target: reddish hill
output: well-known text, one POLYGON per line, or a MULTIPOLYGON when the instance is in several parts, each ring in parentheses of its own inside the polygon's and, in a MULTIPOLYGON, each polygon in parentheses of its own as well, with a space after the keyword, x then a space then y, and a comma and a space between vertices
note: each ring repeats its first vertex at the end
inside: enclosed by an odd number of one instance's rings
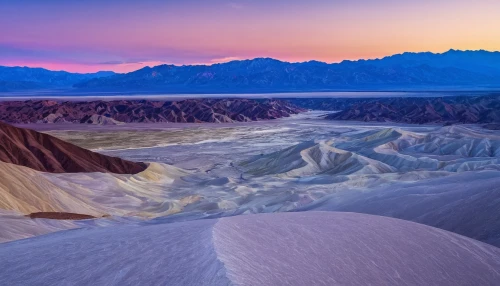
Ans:
MULTIPOLYGON (((436 123, 449 123, 447 124, 462 123, 472 124, 477 123, 496 123, 500 122, 500 98, 497 94, 490 96, 458 96, 427 98, 415 98, 407 97, 389 98, 344 100, 345 106, 342 111, 330 115, 325 118, 335 120, 347 120, 389 122, 396 122, 417 124, 436 123)), ((342 104, 338 99, 335 105, 342 104)))
POLYGON ((215 123, 222 123, 267 120, 285 117, 305 111, 304 109, 295 106, 287 102, 279 100, 225 99, 188 99, 180 101, 119 100, 115 101, 101 101, 79 102, 70 101, 58 102, 45 100, 39 101, 26 101, 0 102, 0 120, 10 123, 59 123, 64 122, 101 124, 97 121, 112 121, 110 122, 102 122, 102 124, 114 124, 118 122, 135 123, 178 122, 200 123, 204 122, 215 123))
POLYGON ((133 174, 141 172, 145 170, 147 166, 143 163, 137 163, 103 155, 87 150, 66 142, 49 135, 26 129, 16 127, 0 122, 0 161, 28 167, 39 171, 55 173, 101 172, 108 172, 122 174, 133 174))

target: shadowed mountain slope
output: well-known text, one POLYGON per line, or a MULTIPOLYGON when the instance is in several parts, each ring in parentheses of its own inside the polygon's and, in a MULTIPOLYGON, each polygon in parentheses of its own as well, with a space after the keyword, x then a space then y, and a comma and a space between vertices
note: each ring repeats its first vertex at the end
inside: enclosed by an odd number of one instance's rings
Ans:
POLYGON ((99 172, 108 172, 122 174, 133 174, 141 172, 145 170, 147 166, 143 163, 137 163, 103 155, 84 149, 51 136, 31 130, 16 127, 0 122, 0 161, 28 167, 39 171, 56 173, 99 172))

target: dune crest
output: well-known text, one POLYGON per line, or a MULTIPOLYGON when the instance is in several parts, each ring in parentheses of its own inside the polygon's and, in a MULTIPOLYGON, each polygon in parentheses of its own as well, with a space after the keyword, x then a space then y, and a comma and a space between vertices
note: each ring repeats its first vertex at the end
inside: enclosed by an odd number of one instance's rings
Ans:
POLYGON ((13 285, 49 284, 53 281, 61 281, 65 284, 108 284, 125 285, 137 283, 139 277, 146 277, 147 283, 155 285, 365 285, 495 285, 500 279, 500 252, 498 248, 455 234, 427 226, 401 220, 363 214, 331 212, 309 212, 248 215, 217 219, 170 223, 153 223, 60 232, 50 235, 0 245, 0 285, 13 285), (46 260, 51 262, 52 267, 46 268, 46 260), (36 275, 42 271, 44 275, 36 275))

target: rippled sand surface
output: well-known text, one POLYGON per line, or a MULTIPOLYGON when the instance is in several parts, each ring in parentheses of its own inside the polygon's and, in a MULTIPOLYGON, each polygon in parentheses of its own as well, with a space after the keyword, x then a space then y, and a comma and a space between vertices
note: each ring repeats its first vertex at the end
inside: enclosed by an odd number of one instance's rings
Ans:
POLYGON ((174 223, 148 223, 66 231, 15 242, 0 244, 0 284, 6 285, 371 285, 496 285, 500 277, 500 249, 456 234, 423 225, 401 220, 363 214, 332 212, 305 212, 295 213, 264 214, 174 223))

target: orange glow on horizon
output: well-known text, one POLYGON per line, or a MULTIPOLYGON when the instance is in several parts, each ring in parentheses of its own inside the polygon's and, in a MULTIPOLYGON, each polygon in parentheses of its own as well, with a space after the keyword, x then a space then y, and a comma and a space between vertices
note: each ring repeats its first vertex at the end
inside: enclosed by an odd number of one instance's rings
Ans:
POLYGON ((331 63, 346 60, 371 59, 406 52, 444 52, 450 49, 500 51, 500 0, 442 0, 396 1, 392 0, 318 1, 281 0, 269 1, 241 1, 236 5, 229 5, 223 1, 190 3, 173 1, 118 2, 104 1, 100 4, 90 4, 79 1, 63 7, 50 1, 17 7, 0 4, 3 14, 0 20, 0 44, 0 65, 21 65, 76 72, 94 72, 100 70, 112 70, 118 72, 128 72, 139 69, 147 65, 167 64, 209 64, 237 59, 249 59, 259 57, 269 57, 285 61, 296 62, 315 60, 331 63), (89 5, 94 5, 94 13, 88 13, 89 5), (7 53, 3 52, 2 47, 8 47, 7 53))

